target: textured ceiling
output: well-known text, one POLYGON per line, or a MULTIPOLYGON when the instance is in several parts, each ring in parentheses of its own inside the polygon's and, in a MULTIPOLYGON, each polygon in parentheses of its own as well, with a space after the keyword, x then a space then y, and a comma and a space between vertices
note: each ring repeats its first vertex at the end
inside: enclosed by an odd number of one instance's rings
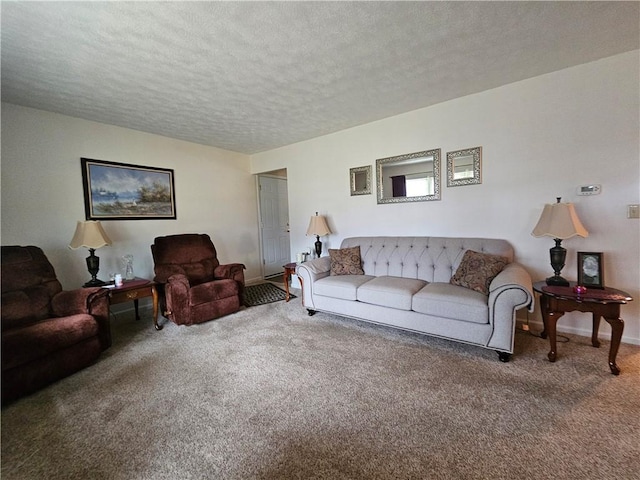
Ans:
POLYGON ((250 154, 264 151, 615 54, 640 48, 640 2, 10 2, 1 2, 1 84, 3 101, 250 154))

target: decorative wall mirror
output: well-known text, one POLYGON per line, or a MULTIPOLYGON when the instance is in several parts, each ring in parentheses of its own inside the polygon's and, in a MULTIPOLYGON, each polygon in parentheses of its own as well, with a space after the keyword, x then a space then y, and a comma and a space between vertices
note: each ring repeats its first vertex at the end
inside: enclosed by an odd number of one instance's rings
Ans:
POLYGON ((378 204, 416 202, 440 200, 440 160, 441 152, 439 148, 425 151, 385 158, 376 159, 378 204))
POLYGON ((447 153, 447 187, 477 184, 481 184, 481 168, 482 146, 473 148, 455 151, 447 153))
POLYGON ((371 194, 372 172, 372 168, 369 164, 369 166, 350 168, 350 190, 351 196, 371 194))

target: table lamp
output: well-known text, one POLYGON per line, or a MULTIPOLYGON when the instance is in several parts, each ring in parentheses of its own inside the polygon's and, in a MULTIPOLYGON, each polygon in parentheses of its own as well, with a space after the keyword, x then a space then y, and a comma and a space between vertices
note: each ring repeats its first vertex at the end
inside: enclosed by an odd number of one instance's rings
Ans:
POLYGON ((320 237, 331 233, 330 229, 329 229, 324 216, 319 216, 317 211, 316 215, 311 217, 309 225, 306 234, 309 235, 316 235, 315 250, 318 258, 320 258, 322 251, 322 243, 319 238, 320 237))
POLYGON ((566 249, 561 246, 561 241, 575 236, 588 237, 588 232, 582 224, 579 219, 572 203, 561 203, 561 197, 557 197, 557 202, 554 204, 546 204, 538 222, 532 232, 532 236, 539 237, 546 236, 554 238, 555 242, 555 246, 550 249, 550 262, 554 272, 553 276, 546 279, 547 285, 560 286, 569 286, 569 282, 560 275, 562 269, 565 265, 566 253, 566 249))
POLYGON ((69 248, 76 249, 84 247, 89 249, 90 254, 86 259, 87 269, 93 278, 82 286, 87 287, 103 286, 107 283, 97 279, 97 274, 99 270, 99 258, 95 254, 95 249, 100 248, 106 245, 111 245, 112 243, 108 236, 102 227, 99 221, 78 221, 74 235, 69 245, 69 248))

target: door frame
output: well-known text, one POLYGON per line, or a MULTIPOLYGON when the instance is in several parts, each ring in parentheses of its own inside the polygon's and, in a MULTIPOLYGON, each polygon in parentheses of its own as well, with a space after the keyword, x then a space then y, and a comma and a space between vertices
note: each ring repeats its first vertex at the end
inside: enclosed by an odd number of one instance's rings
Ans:
MULTIPOLYGON (((262 218, 262 214, 260 190, 260 177, 265 177, 278 179, 287 181, 287 187, 288 185, 288 176, 285 168, 275 170, 256 174, 255 175, 255 183, 257 202, 258 229, 259 237, 259 249, 260 257, 259 259, 261 276, 261 280, 265 280, 265 262, 263 238, 262 218), (285 175, 280 175, 276 173, 281 171, 285 171, 285 175)), ((290 208, 288 192, 288 187, 287 190, 287 206, 290 208)))

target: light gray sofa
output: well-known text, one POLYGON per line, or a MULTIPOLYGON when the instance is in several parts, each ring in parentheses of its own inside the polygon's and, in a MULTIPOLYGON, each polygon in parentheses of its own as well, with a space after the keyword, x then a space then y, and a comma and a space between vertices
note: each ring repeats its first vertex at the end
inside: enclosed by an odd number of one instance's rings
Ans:
POLYGON ((355 318, 496 350, 501 361, 508 362, 513 351, 517 309, 526 307, 533 311, 533 295, 530 274, 514 260, 513 248, 506 240, 473 238, 415 237, 352 237, 343 240, 340 249, 359 246, 364 275, 330 275, 330 256, 322 257, 297 265, 296 272, 302 284, 302 302, 311 315, 319 311, 355 318), (470 250, 505 257, 509 263, 490 283, 488 295, 471 289, 448 283, 457 269, 466 250, 470 250))

